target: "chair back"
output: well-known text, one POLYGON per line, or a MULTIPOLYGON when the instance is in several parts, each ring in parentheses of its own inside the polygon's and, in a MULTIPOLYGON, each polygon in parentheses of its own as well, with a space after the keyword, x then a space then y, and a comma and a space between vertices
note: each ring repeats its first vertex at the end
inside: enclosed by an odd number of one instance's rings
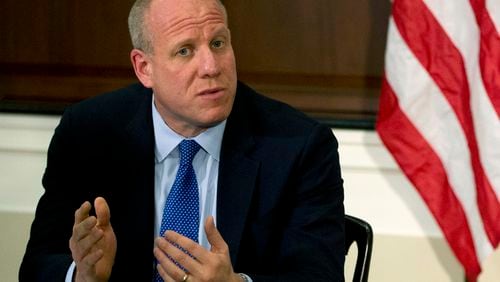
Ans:
POLYGON ((359 218, 349 215, 345 215, 345 230, 346 234, 345 245, 345 254, 346 256, 351 245, 356 241, 358 251, 353 279, 353 282, 367 282, 370 264, 372 250, 373 238, 373 232, 369 223, 359 218))

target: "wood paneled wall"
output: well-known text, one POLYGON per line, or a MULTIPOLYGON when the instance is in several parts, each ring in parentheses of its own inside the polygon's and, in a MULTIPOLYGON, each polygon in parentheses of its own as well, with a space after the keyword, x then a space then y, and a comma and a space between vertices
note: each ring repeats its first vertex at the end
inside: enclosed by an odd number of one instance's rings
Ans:
MULTIPOLYGON (((289 103, 298 108, 316 116, 359 119, 374 118, 376 113, 390 5, 390 1, 356 0, 225 0, 237 61, 239 78, 267 95, 289 103)), ((0 104, 7 108, 13 105, 22 106, 30 105, 61 106, 123 86, 136 80, 129 62, 129 52, 131 48, 126 21, 133 0, 64 0, 1 0, 0 5, 0 85, 0 104)))

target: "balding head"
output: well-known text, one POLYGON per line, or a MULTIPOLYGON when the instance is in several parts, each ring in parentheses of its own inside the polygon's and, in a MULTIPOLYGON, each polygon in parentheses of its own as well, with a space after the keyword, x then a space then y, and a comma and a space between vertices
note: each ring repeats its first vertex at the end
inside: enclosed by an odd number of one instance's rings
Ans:
MULTIPOLYGON (((151 6, 152 2, 157 1, 166 1, 164 0, 136 0, 131 9, 129 15, 128 19, 128 23, 129 31, 133 47, 137 49, 141 50, 149 54, 153 53, 153 48, 152 44, 153 36, 150 32, 148 28, 148 24, 146 18, 147 15, 151 6)), ((222 12, 223 12, 226 24, 227 26, 227 14, 226 10, 224 6, 220 0, 205 0, 208 1, 213 1, 218 4, 222 12)), ((175 0, 178 1, 187 1, 185 0, 175 0)))

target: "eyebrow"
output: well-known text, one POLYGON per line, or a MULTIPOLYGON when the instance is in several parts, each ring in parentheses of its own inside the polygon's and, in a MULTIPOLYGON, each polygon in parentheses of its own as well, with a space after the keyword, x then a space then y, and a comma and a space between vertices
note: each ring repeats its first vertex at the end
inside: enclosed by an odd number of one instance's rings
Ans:
MULTIPOLYGON (((213 37, 222 36, 230 37, 230 30, 226 27, 228 26, 222 26, 215 29, 211 33, 213 37)), ((174 49, 176 49, 183 46, 192 44, 195 40, 192 37, 188 36, 186 38, 179 40, 181 41, 176 42, 172 45, 174 49)))
POLYGON ((223 35, 228 36, 230 35, 230 31, 228 27, 224 25, 225 26, 222 26, 214 30, 213 34, 217 36, 219 35, 223 35))

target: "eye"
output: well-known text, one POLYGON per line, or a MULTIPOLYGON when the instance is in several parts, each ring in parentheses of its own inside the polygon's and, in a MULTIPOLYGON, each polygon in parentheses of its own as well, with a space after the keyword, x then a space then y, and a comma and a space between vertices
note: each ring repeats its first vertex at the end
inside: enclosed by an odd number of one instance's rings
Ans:
POLYGON ((192 51, 190 48, 184 47, 180 49, 179 49, 176 54, 182 57, 186 57, 191 55, 192 51))
POLYGON ((225 46, 225 41, 221 40, 214 40, 212 43, 213 48, 218 49, 219 49, 225 46))

